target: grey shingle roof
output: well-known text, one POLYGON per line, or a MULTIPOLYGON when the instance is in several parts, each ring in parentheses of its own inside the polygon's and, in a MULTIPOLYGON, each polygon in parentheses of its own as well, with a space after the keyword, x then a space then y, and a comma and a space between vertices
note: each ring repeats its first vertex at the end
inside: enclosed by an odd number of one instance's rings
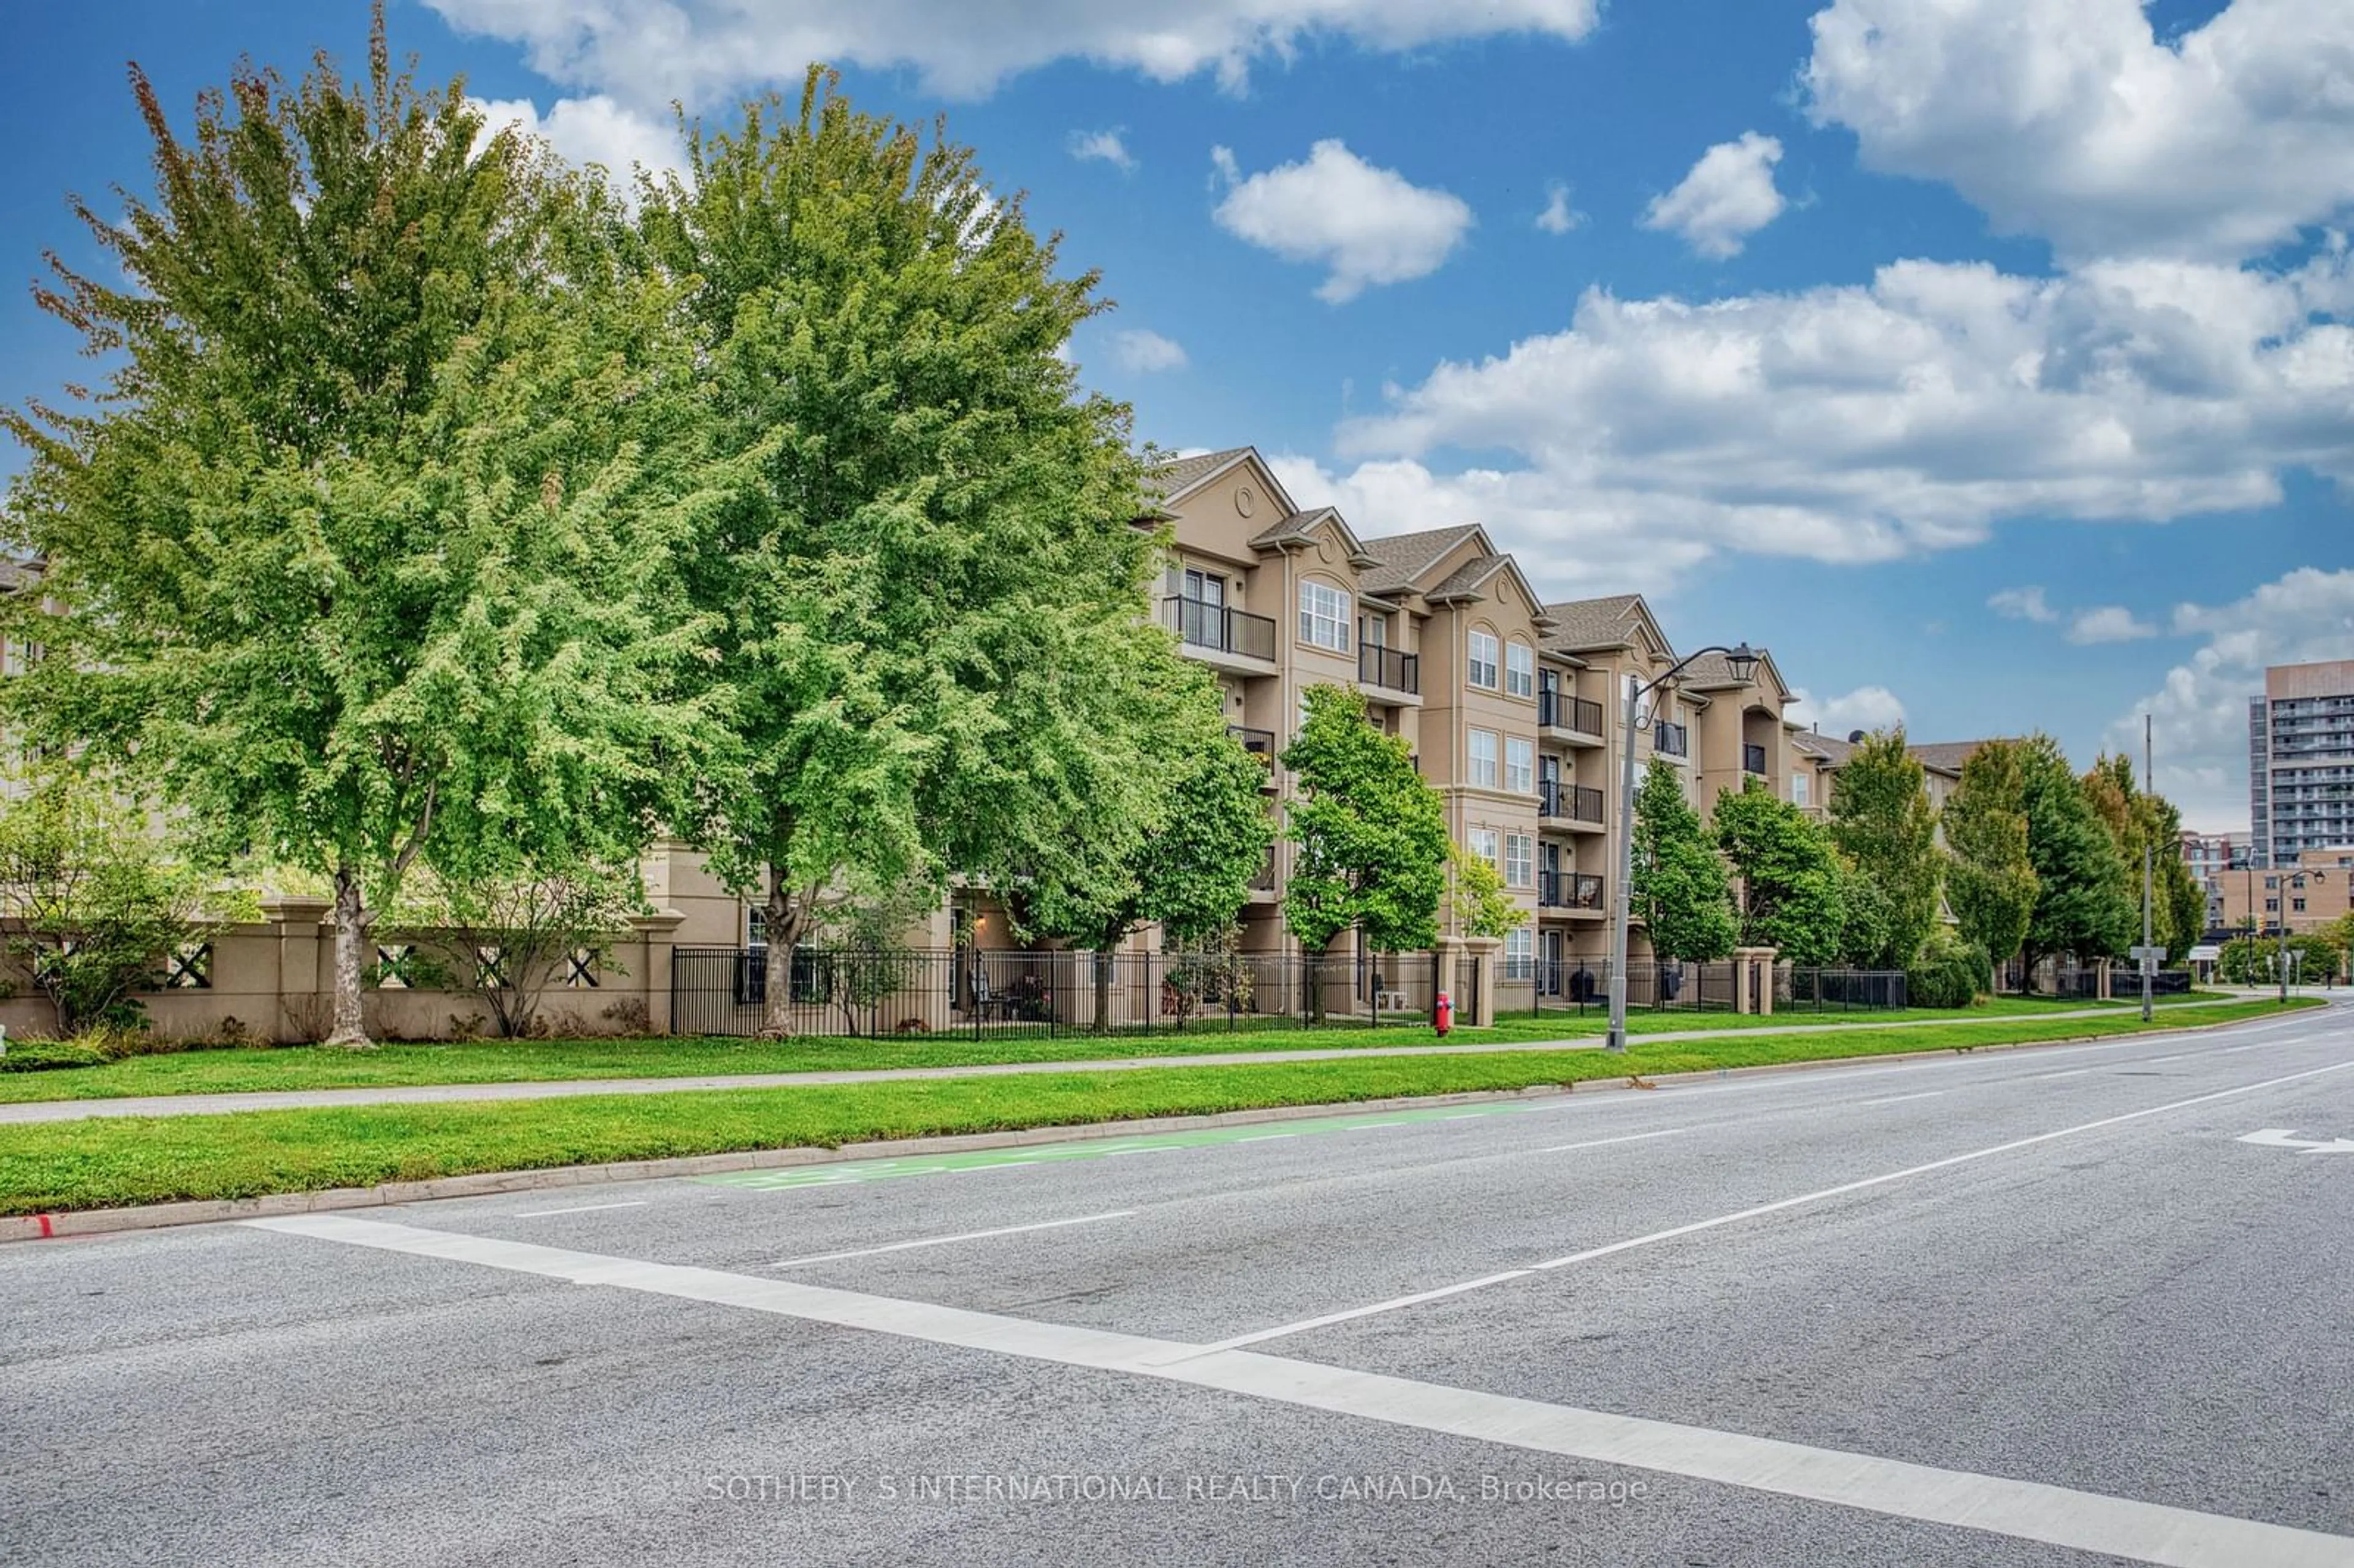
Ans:
POLYGON ((1379 565, 1368 569, 1362 579, 1363 589, 1377 593, 1388 593, 1418 586, 1416 580, 1457 545, 1478 531, 1478 524, 1463 524, 1451 527, 1364 540, 1362 546, 1379 565))
POLYGON ((1176 459, 1155 467, 1148 475, 1148 484, 1161 497, 1173 496, 1252 449, 1246 447, 1237 447, 1176 459))
POLYGON ((1327 517, 1334 515, 1334 509, 1328 506, 1290 514, 1253 537, 1251 542, 1254 546, 1270 546, 1288 541, 1306 538, 1318 523, 1327 517))
MULTIPOLYGON (((1748 683, 1736 678, 1725 655, 1720 652, 1705 652, 1693 659, 1679 678, 1683 686, 1702 690, 1748 683)), ((1768 652, 1760 648, 1754 651, 1762 657, 1768 652)))
POLYGON ((1958 742, 1908 745, 1907 751, 1926 768, 1957 775, 1969 758, 1994 737, 1958 742))
POLYGON ((1557 623, 1558 629, 1546 641, 1546 648, 1557 651, 1614 647, 1629 642, 1639 595, 1627 594, 1545 605, 1544 612, 1557 623))
POLYGON ((1800 733, 1793 737, 1794 744, 1801 746, 1824 758, 1835 768, 1844 765, 1854 749, 1854 745, 1843 738, 1809 731, 1800 733))
POLYGON ((1509 565, 1510 557, 1502 555, 1487 555, 1472 558, 1436 585, 1425 590, 1426 598, 1437 600, 1474 591, 1483 583, 1509 565))

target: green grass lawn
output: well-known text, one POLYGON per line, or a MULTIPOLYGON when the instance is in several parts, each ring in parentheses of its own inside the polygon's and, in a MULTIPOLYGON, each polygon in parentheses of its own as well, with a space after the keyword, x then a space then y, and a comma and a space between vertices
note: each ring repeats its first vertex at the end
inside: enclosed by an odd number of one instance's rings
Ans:
MULTIPOLYGON (((242 1197, 482 1172, 801 1146, 834 1147, 865 1140, 1575 1083, 1578 1081, 2141 1032, 2136 1009, 2097 1019, 2005 1018, 1890 1032, 1831 1028, 1791 1035, 1729 1035, 1708 1041, 1638 1043, 1623 1058, 1579 1051, 1149 1068, 1120 1071, 497 1102, 386 1106, 165 1118, 109 1118, 0 1128, 0 1213, 48 1213, 191 1199, 242 1197)), ((2200 1024, 2274 1013, 2280 1004, 2255 1001, 2195 1013, 2200 1024)))
MULTIPOLYGON (((0 1073, 0 1103, 208 1093, 639 1077, 663 1077, 1100 1059, 1245 1051, 1339 1049, 1436 1042, 1427 1023, 1372 1029, 1194 1029, 1182 1034, 1061 1034, 1050 1040, 949 1033, 862 1039, 809 1036, 781 1041, 717 1038, 581 1039, 547 1041, 390 1044, 369 1053, 319 1046, 205 1049, 138 1056, 89 1067, 0 1073)), ((1629 1033, 1817 1023, 1840 1027, 1911 1021, 2028 1017, 2105 1004, 2003 998, 1964 1012, 1922 1010, 1758 1015, 1684 1012, 1632 1013, 1629 1033)), ((1598 1038, 1607 1022, 1601 1011, 1505 1018, 1492 1030, 1454 1032, 1452 1044, 1510 1043, 1598 1038)))

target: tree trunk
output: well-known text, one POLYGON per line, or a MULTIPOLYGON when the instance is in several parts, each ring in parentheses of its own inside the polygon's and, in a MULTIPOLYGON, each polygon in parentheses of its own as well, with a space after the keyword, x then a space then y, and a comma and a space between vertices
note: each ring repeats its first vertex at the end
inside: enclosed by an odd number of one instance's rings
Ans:
POLYGON ((1109 1028, 1109 1002, 1115 958, 1114 953, 1100 947, 1094 956, 1094 1028, 1097 1033, 1107 1033, 1109 1028))
POLYGON ((781 867, 769 867, 769 888, 765 907, 766 971, 761 1036, 765 1038, 790 1037, 791 981, 793 956, 807 922, 807 907, 794 898, 781 867))
POLYGON ((337 869, 334 880, 334 912, 335 941, 332 1025, 325 1044, 361 1049, 373 1048, 364 1022, 362 981, 365 948, 375 915, 365 906, 360 881, 356 872, 347 865, 337 869))

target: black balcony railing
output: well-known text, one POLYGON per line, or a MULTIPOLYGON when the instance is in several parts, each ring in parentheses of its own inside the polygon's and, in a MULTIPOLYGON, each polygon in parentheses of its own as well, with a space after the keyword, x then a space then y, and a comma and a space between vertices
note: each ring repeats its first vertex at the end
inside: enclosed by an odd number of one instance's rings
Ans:
POLYGON ((1602 706, 1598 702, 1576 697, 1553 690, 1538 694, 1540 727, 1566 729, 1576 733, 1599 736, 1603 732, 1604 717, 1602 706))
POLYGON ((1598 912, 1604 909, 1603 879, 1600 875, 1561 872, 1542 872, 1539 875, 1539 903, 1541 906, 1598 912))
POLYGON ((1689 738, 1688 726, 1682 724, 1661 721, 1654 725, 1653 742, 1655 752, 1670 757, 1684 758, 1689 756, 1689 738))
POLYGON ((1743 767, 1744 772, 1762 776, 1766 773, 1766 748, 1760 745, 1744 744, 1742 748, 1743 767))
POLYGON ((1275 757, 1277 736, 1272 731, 1236 725, 1228 725, 1228 733, 1239 741, 1246 750, 1262 760, 1271 764, 1275 757))
POLYGON ((1193 599, 1176 598, 1164 600, 1164 622, 1188 645, 1268 661, 1275 660, 1277 624, 1273 619, 1193 599))
POLYGON ((1367 642, 1359 649, 1360 682, 1363 684, 1412 694, 1419 694, 1418 656, 1367 642))
POLYGON ((1539 783, 1540 814, 1543 818, 1601 824, 1606 821, 1603 793, 1600 789, 1548 779, 1539 783))

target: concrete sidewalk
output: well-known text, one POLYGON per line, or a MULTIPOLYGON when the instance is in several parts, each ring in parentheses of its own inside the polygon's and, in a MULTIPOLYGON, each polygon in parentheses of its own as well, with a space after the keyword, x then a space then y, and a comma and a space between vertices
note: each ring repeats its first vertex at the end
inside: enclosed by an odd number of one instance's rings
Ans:
MULTIPOLYGON (((939 1066, 743 1075, 433 1085, 139 1097, 0 1105, 0 1125, 42 1123, 90 1118, 225 1114, 246 1111, 380 1105, 520 1100, 597 1095, 652 1094, 924 1079, 1255 1065, 1372 1058, 1601 1049, 1599 1034, 1555 1040, 1214 1053, 939 1066)), ((1946 1019, 1830 1024, 1816 1022, 1734 1029, 1699 1029, 1634 1035, 1636 1044, 1819 1032, 1828 1029, 1875 1032, 1940 1026, 1960 1021, 1946 1019)), ((2057 1020, 2120 1016, 2126 1009, 2107 1006, 1986 1021, 2036 1025, 2057 1020)), ((2248 1000, 2237 996, 2221 1001, 2185 1002, 2162 1010, 2162 1016, 2248 1000)))

